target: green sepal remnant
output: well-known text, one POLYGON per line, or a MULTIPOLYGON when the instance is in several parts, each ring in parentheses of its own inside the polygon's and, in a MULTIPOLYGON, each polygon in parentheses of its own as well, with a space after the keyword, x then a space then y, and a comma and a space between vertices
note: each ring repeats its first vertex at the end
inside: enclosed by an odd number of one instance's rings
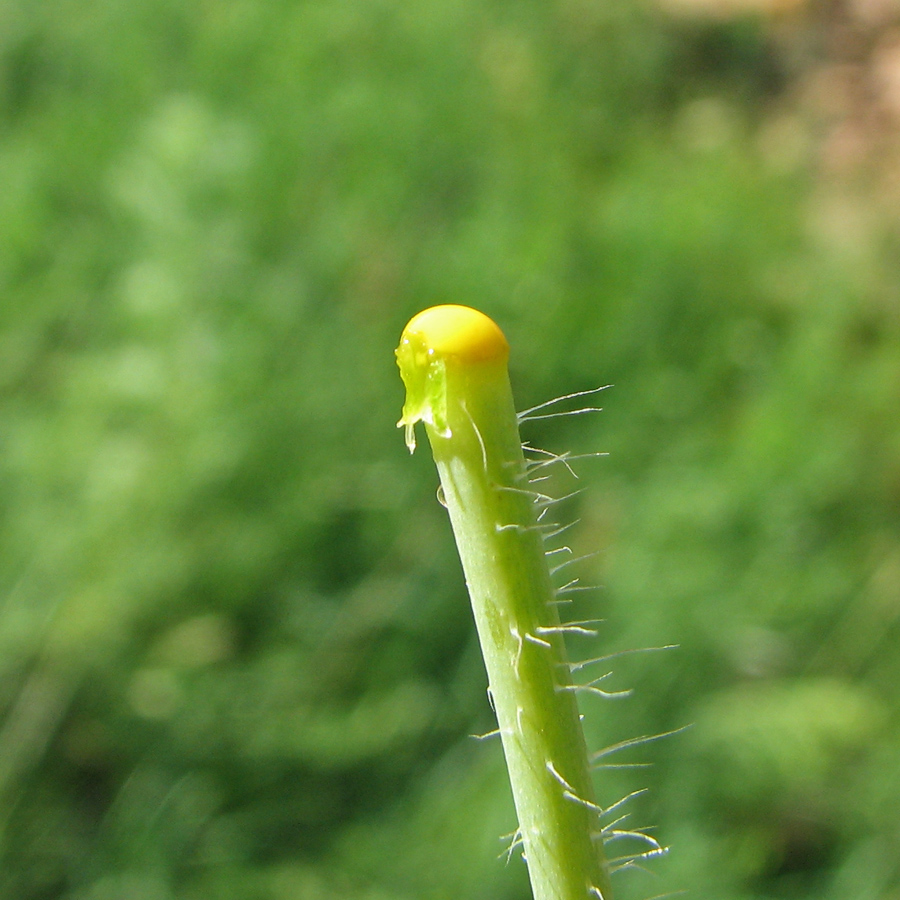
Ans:
POLYGON ((413 428, 419 420, 425 424, 466 578, 519 821, 519 829, 535 900, 611 900, 608 873, 600 839, 599 808, 595 802, 587 751, 579 717, 538 516, 541 507, 529 485, 508 374, 508 343, 497 325, 481 312, 462 306, 438 306, 421 313, 409 321, 396 354, 407 393, 401 421, 411 451, 415 446, 413 428))

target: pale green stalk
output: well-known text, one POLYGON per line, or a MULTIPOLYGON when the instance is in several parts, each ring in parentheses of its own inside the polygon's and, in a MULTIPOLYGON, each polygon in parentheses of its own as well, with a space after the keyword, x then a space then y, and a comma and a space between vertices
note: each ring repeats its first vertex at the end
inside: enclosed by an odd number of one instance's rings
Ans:
POLYGON ((466 307, 446 306, 429 309, 415 317, 405 329, 396 355, 408 393, 401 423, 407 427, 407 444, 414 449, 413 424, 424 420, 463 565, 504 750, 535 900, 612 900, 588 758, 567 659, 538 516, 541 507, 529 485, 507 370, 508 345, 498 327, 487 317, 466 307))

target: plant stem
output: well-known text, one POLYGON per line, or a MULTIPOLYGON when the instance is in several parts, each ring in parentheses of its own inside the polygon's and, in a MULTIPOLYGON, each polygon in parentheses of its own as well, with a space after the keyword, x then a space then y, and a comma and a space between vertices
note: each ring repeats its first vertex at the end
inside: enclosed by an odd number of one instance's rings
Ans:
POLYGON ((413 424, 424 420, 464 570, 504 750, 535 900, 611 900, 587 752, 572 684, 538 515, 542 500, 529 486, 507 369, 508 345, 500 329, 487 316, 466 307, 441 305, 414 316, 404 331, 396 356, 408 394, 400 425, 407 426, 407 444, 414 450, 413 424))

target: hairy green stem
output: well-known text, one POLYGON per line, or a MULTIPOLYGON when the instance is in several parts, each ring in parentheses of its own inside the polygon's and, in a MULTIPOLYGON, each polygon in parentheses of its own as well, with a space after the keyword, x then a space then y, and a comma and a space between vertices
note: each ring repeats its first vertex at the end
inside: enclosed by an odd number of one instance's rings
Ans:
POLYGON ((408 393, 401 424, 407 427, 407 443, 414 449, 413 425, 421 419, 425 424, 466 578, 519 821, 519 829, 535 900, 612 900, 586 747, 563 640, 567 627, 560 624, 539 519, 541 500, 529 484, 507 370, 508 344, 492 320, 467 307, 447 306, 424 311, 408 323, 396 355, 408 393))

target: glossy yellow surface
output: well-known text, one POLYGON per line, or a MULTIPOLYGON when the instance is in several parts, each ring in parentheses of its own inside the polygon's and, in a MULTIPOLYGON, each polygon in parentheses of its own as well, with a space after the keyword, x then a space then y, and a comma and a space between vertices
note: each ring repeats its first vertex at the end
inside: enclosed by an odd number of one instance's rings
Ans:
MULTIPOLYGON (((398 425, 405 428, 406 443, 412 453, 415 447, 414 424, 422 420, 438 434, 448 438, 451 432, 447 417, 448 404, 447 389, 448 372, 468 371, 481 377, 495 373, 499 365, 504 371, 509 354, 509 346, 503 333, 493 320, 475 309, 458 305, 442 305, 427 309, 413 317, 404 330, 395 355, 407 393, 402 417, 398 425)), ((479 379, 468 380, 470 390, 479 379)))
MULTIPOLYGON (((477 310, 462 305, 442 305, 427 309, 413 317, 407 325, 401 337, 401 346, 410 345, 415 351, 424 351, 428 357, 452 357, 461 362, 475 362, 509 357, 509 345, 503 333, 493 320, 477 310)), ((428 360, 416 360, 421 364, 428 360)))

